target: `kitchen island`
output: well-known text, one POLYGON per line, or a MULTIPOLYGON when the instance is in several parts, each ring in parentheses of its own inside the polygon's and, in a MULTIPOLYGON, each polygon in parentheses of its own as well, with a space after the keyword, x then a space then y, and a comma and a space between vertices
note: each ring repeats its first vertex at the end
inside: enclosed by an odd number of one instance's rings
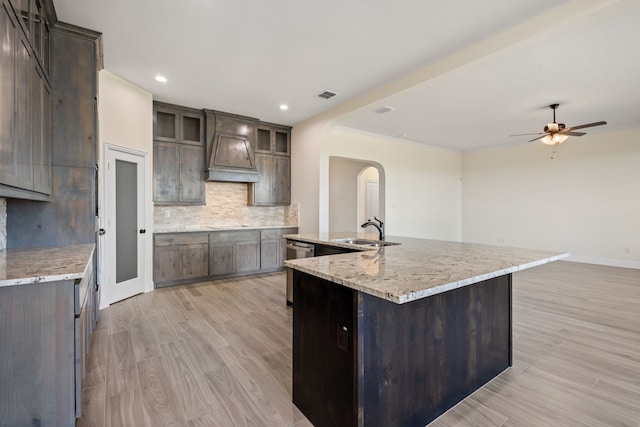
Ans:
MULTIPOLYGON (((287 261, 286 265, 293 269, 294 285, 293 356, 293 401, 315 426, 424 426, 510 366, 512 362, 511 311, 512 273, 566 257, 565 253, 475 244, 388 236, 387 240, 399 244, 372 249, 363 247, 361 252, 287 261)), ((341 234, 311 235, 296 234, 286 238, 318 244, 345 245, 341 234)))

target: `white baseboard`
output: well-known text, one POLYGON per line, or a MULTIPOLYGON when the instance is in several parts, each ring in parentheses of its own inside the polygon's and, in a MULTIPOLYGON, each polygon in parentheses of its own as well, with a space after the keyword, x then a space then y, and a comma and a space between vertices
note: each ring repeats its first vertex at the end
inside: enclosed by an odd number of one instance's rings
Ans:
POLYGON ((640 261, 635 261, 615 259, 611 259, 592 257, 572 255, 565 259, 565 261, 602 265, 617 267, 631 268, 636 269, 640 269, 640 261))

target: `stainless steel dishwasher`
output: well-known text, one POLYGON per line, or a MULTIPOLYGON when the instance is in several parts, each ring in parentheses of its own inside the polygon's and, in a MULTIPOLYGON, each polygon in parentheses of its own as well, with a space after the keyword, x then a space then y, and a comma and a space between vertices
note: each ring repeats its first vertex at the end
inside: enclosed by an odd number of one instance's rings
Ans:
MULTIPOLYGON (((315 249, 314 244, 301 242, 292 240, 287 240, 287 260, 311 257, 315 257, 315 249)), ((287 305, 293 305, 293 270, 287 267, 286 299, 287 305)))

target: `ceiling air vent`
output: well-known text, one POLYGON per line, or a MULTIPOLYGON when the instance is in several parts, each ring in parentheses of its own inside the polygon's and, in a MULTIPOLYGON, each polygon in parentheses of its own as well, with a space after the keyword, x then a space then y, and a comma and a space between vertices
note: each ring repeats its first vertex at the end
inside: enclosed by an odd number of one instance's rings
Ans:
POLYGON ((387 106, 383 106, 373 111, 376 113, 380 114, 384 114, 394 110, 394 108, 387 106))
POLYGON ((325 99, 329 99, 337 95, 337 93, 332 91, 327 90, 318 94, 317 97, 319 97, 325 99))

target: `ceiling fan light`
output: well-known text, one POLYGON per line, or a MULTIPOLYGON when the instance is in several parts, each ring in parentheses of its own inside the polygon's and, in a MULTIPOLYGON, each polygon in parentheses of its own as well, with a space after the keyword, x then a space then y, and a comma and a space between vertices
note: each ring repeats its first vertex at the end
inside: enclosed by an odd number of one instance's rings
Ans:
POLYGON ((560 144, 564 142, 568 137, 567 135, 558 134, 554 134, 552 138, 554 142, 554 144, 560 144))
POLYGON ((544 136, 541 140, 544 144, 550 145, 554 145, 563 143, 568 137, 567 135, 563 135, 558 133, 554 133, 556 134, 552 134, 544 136))
POLYGON ((548 145, 555 145, 555 143, 550 135, 547 135, 542 138, 541 137, 541 142, 548 145))

